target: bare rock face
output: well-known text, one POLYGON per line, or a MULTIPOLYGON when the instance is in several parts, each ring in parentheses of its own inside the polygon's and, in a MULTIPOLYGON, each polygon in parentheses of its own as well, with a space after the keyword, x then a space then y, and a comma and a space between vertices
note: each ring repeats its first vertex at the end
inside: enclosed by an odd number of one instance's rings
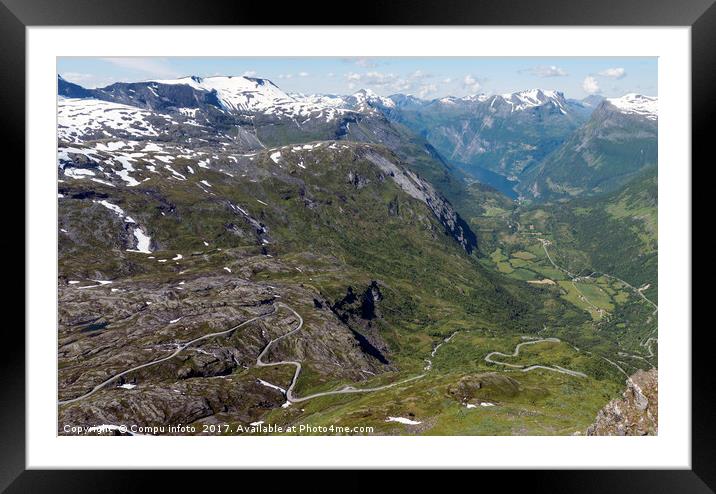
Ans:
MULTIPOLYGON (((125 389, 115 388, 93 395, 90 399, 72 404, 61 410, 58 425, 58 433, 62 435, 95 434, 87 429, 105 424, 111 426, 142 427, 169 427, 189 424, 222 413, 236 421, 249 422, 253 420, 267 409, 279 407, 285 400, 281 392, 261 385, 253 378, 234 376, 225 376, 218 379, 184 380, 173 383, 141 384, 135 389, 125 389)), ((172 434, 168 429, 161 429, 151 433, 155 435, 172 434)))
POLYGON ((646 371, 640 370, 626 381, 627 387, 620 399, 611 400, 597 415, 595 422, 587 430, 587 435, 601 436, 610 435, 624 436, 629 435, 658 435, 658 383, 657 368, 646 371))
POLYGON ((445 229, 446 233, 453 237, 469 255, 477 246, 477 240, 475 234, 444 197, 438 193, 430 183, 422 179, 413 172, 397 165, 381 155, 374 152, 369 152, 364 157, 376 165, 385 173, 390 176, 401 189, 412 197, 425 203, 445 229))
POLYGON ((383 298, 378 282, 373 280, 367 288, 361 293, 354 292, 352 287, 348 287, 346 295, 330 306, 331 311, 350 329, 355 339, 363 352, 385 365, 390 364, 386 356, 389 352, 388 346, 379 334, 378 327, 374 326, 374 321, 382 317, 377 305, 383 298))

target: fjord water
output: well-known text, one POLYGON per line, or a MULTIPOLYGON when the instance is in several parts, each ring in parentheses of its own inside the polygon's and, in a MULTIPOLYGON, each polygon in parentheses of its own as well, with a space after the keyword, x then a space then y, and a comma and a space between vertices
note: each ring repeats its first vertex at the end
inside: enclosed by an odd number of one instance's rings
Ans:
POLYGON ((511 199, 515 200, 518 198, 518 194, 514 189, 518 182, 509 179, 502 175, 482 167, 463 163, 453 162, 453 164, 462 170, 468 175, 481 183, 488 185, 494 188, 511 199))

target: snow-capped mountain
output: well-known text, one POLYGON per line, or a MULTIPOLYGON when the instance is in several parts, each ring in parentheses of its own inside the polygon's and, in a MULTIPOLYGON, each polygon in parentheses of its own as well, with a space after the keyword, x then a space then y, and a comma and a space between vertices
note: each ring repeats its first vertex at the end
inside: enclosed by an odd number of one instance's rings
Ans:
POLYGON ((309 104, 318 107, 325 107, 344 108, 346 105, 345 97, 332 94, 308 94, 308 95, 300 93, 287 93, 292 97, 298 101, 304 101, 309 104))
POLYGON ((288 94, 267 79, 219 76, 203 78, 197 77, 114 84, 100 89, 86 89, 58 77, 58 165, 65 176, 72 179, 86 179, 124 186, 135 186, 145 180, 158 179, 160 174, 172 180, 182 180, 187 171, 174 173, 173 162, 177 157, 189 162, 192 169, 214 166, 228 166, 234 157, 287 143, 337 139, 388 144, 403 139, 384 116, 383 111, 396 107, 394 102, 369 90, 361 90, 347 96, 288 94), (147 150, 143 144, 151 144, 147 150))
POLYGON ((421 107, 429 103, 428 101, 419 98, 412 95, 399 94, 390 95, 389 98, 395 103, 395 107, 399 109, 406 108, 406 109, 417 108, 421 107))
POLYGON ((229 110, 241 110, 246 111, 263 110, 280 105, 293 103, 295 100, 282 91, 270 81, 266 79, 251 78, 240 76, 219 76, 202 78, 197 76, 188 76, 183 78, 167 80, 154 80, 150 82, 168 85, 187 85, 197 89, 211 92, 215 91, 223 107, 229 110))
POLYGON ((368 111, 376 107, 395 108, 395 102, 387 97, 380 96, 370 89, 362 89, 350 95, 344 96, 314 94, 308 95, 297 93, 286 93, 268 79, 239 76, 224 76, 204 77, 191 76, 170 80, 154 80, 148 82, 167 85, 187 85, 196 89, 215 93, 223 108, 229 111, 239 112, 273 114, 299 118, 308 117, 317 112, 323 112, 326 119, 330 120, 347 111, 368 111))
POLYGON ((658 98, 634 93, 630 93, 618 98, 607 98, 607 102, 615 107, 622 113, 639 115, 650 120, 658 120, 658 98))
POLYGON ((500 98, 512 106, 511 111, 521 111, 549 104, 554 104, 563 114, 567 114, 567 102, 563 93, 553 90, 531 89, 529 90, 499 95, 500 98))
POLYGON ((234 113, 261 114, 292 118, 319 118, 331 121, 348 112, 374 112, 381 109, 392 109, 397 106, 391 98, 381 96, 369 89, 361 89, 350 95, 340 96, 335 95, 287 93, 282 90, 270 80, 243 76, 223 76, 205 77, 189 76, 176 79, 148 81, 149 87, 153 84, 170 85, 186 85, 198 90, 214 93, 223 109, 234 113))
POLYGON ((226 110, 232 112, 258 113, 295 118, 307 118, 316 113, 323 113, 322 117, 330 121, 345 110, 329 98, 305 97, 298 95, 288 95, 271 81, 267 79, 239 76, 224 76, 204 77, 190 76, 177 79, 148 81, 152 83, 170 85, 187 85, 196 89, 215 93, 222 107, 226 110))
POLYGON ((491 97, 491 96, 484 93, 479 93, 481 94, 469 95, 459 99, 463 101, 474 102, 483 102, 488 101, 491 97))
MULTIPOLYGON (((85 99, 60 97, 58 103, 57 123, 58 127, 58 138, 62 141, 79 142, 87 135, 95 134, 109 136, 112 130, 126 134, 126 137, 140 137, 157 136, 159 132, 149 120, 153 112, 135 107, 96 99, 85 99)), ((166 121, 171 122, 170 118, 166 116, 166 121)))
POLYGON ((517 92, 494 95, 490 95, 483 93, 469 95, 462 97, 447 96, 432 101, 432 103, 449 106, 470 105, 479 105, 485 103, 495 112, 501 107, 506 109, 510 112, 517 112, 552 104, 561 112, 566 114, 569 110, 569 105, 562 92, 553 90, 541 89, 536 88, 517 92))
MULTIPOLYGON (((398 123, 408 127, 419 137, 412 145, 433 147, 444 158, 468 172, 486 169, 514 180, 541 163, 591 117, 598 124, 590 123, 590 128, 601 128, 600 122, 610 122, 633 118, 653 122, 657 121, 657 98, 634 94, 608 99, 567 100, 562 92, 548 89, 532 89, 496 95, 481 94, 425 100, 409 95, 400 94, 384 97, 366 88, 349 95, 287 93, 268 79, 238 76, 190 77, 115 84, 99 89, 86 89, 58 77, 58 136, 60 140, 59 166, 70 176, 89 176, 91 171, 97 179, 134 184, 149 177, 131 169, 131 154, 141 152, 134 149, 121 160, 109 160, 103 170, 88 165, 90 161, 98 162, 97 148, 89 153, 81 144, 89 140, 113 139, 127 142, 156 141, 159 147, 167 147, 166 141, 191 143, 192 153, 175 150, 170 152, 204 162, 222 154, 219 150, 242 154, 288 142, 302 142, 308 136, 317 140, 337 139, 370 142, 399 147, 407 143, 398 123), (86 171, 72 170, 78 166, 86 171)), ((146 170, 150 171, 156 158, 149 152, 146 170)), ((543 176, 550 170, 539 167, 543 176)))
POLYGON ((395 108, 396 104, 391 98, 380 96, 370 89, 362 89, 349 96, 344 98, 347 104, 360 111, 365 110, 370 107, 374 107, 395 108))

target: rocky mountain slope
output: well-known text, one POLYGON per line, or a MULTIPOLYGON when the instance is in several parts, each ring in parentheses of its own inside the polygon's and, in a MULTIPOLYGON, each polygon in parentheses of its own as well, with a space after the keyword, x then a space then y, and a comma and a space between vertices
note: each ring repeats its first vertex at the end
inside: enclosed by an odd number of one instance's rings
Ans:
POLYGON ((658 374, 656 368, 648 371, 640 371, 626 380, 627 387, 621 398, 609 402, 598 414, 593 425, 588 428, 587 435, 594 436, 612 435, 617 436, 633 436, 658 435, 658 374))

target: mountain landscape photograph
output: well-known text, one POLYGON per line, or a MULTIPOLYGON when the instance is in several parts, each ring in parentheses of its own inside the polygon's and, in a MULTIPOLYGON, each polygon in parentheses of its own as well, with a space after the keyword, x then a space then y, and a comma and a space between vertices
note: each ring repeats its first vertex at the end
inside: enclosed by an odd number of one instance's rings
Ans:
POLYGON ((168 436, 307 435, 346 436, 639 436, 658 435, 658 94, 656 57, 610 57, 365 57, 107 58, 66 57, 57 59, 57 379, 58 435, 168 436))

